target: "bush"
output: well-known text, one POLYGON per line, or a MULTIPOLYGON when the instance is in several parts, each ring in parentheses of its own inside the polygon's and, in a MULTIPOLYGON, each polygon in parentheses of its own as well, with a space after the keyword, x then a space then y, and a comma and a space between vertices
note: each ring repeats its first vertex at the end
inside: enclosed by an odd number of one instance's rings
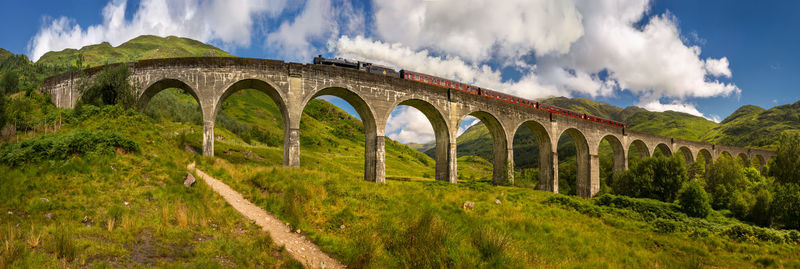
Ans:
POLYGON ((800 134, 793 134, 785 133, 781 136, 778 149, 774 158, 774 163, 771 163, 770 170, 775 179, 779 183, 787 183, 800 184, 800 134))
POLYGON ((91 81, 84 80, 78 84, 78 89, 81 94, 81 98, 77 106, 88 104, 98 106, 119 104, 125 108, 133 108, 136 98, 134 95, 134 87, 129 83, 128 78, 131 73, 126 64, 120 64, 106 67, 102 71, 96 74, 91 81))
POLYGON ((689 216, 694 217, 705 218, 711 212, 710 199, 706 192, 698 181, 693 181, 684 185, 679 195, 679 205, 681 206, 681 210, 689 216))
POLYGON ((592 204, 577 200, 581 198, 574 198, 569 196, 561 195, 554 195, 545 200, 544 204, 555 204, 574 209, 579 212, 593 217, 601 217, 603 214, 601 208, 600 208, 592 204))
POLYGON ((613 207, 614 208, 630 210, 640 215, 642 219, 648 221, 656 219, 660 219, 681 220, 687 217, 680 213, 680 209, 677 205, 670 203, 665 203, 657 200, 639 199, 622 196, 618 196, 606 194, 593 199, 596 205, 613 207))
POLYGON ((612 189, 616 193, 632 197, 656 199, 666 202, 671 202, 675 200, 680 189, 687 177, 685 166, 682 157, 677 155, 672 157, 668 157, 660 156, 645 158, 638 162, 635 162, 629 170, 614 178, 612 189))
POLYGON ((706 191, 712 196, 712 200, 711 204, 714 209, 730 209, 730 206, 734 201, 736 193, 745 191, 750 183, 745 177, 741 163, 731 157, 726 155, 722 155, 712 164, 708 168, 706 172, 706 191))
POLYGON ((75 154, 84 154, 92 152, 104 152, 109 153, 118 148, 132 152, 138 151, 138 144, 135 142, 114 132, 104 131, 91 131, 80 130, 63 133, 44 135, 20 142, 7 144, 0 148, 0 162, 13 166, 28 162, 36 162, 46 160, 64 160, 75 154))
POLYGON ((800 228, 800 185, 794 184, 784 184, 776 187, 774 195, 774 200, 772 204, 772 209, 775 220, 785 228, 796 229, 800 228))
POLYGON ((657 219, 653 222, 654 230, 655 232, 660 233, 672 233, 679 230, 680 226, 681 225, 677 222, 672 220, 657 219))
POLYGON ((757 190, 755 196, 755 201, 749 213, 748 219, 756 224, 760 226, 770 226, 772 222, 771 204, 773 200, 773 196, 768 189, 762 188, 757 190))

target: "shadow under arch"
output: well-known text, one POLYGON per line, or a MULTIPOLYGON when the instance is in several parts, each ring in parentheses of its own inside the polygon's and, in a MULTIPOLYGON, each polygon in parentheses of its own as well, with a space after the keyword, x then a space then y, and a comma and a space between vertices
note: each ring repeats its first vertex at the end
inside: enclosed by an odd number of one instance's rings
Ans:
POLYGON ((643 158, 650 157, 650 150, 647 146, 642 140, 636 139, 629 144, 628 149, 628 159, 625 161, 628 161, 628 167, 630 167, 632 163, 631 160, 639 160, 643 158), (634 150, 635 147, 635 152, 634 150))
POLYGON ((456 158, 450 150, 450 134, 448 126, 444 116, 441 111, 427 101, 416 99, 408 99, 400 102, 390 109, 384 121, 388 124, 388 118, 391 117, 391 112, 395 110, 398 106, 408 106, 416 109, 423 113, 430 123, 434 131, 435 153, 435 180, 440 181, 448 181, 452 183, 456 183, 455 167, 449 168, 451 158, 456 158))
POLYGON ((670 148, 665 144, 663 143, 659 143, 654 150, 653 154, 654 153, 655 155, 655 149, 659 150, 663 155, 667 157, 671 157, 672 156, 672 152, 670 148))
MULTIPOLYGON (((334 86, 320 89, 302 103, 300 110, 300 116, 295 123, 289 123, 289 127, 288 137, 284 140, 293 140, 285 143, 291 146, 289 150, 284 150, 286 157, 293 158, 298 158, 295 166, 299 166, 299 127, 302 113, 310 101, 318 97, 327 95, 337 97, 342 99, 349 103, 356 111, 359 115, 363 124, 365 132, 365 145, 364 180, 382 183, 385 183, 385 171, 383 165, 383 153, 378 154, 378 149, 384 149, 384 143, 383 136, 377 137, 377 126, 374 111, 364 99, 355 92, 344 87, 334 86), (296 149, 296 152, 290 152, 296 149), (296 143, 293 139, 297 139, 296 143)), ((295 162, 291 159, 290 162, 295 162)))
MULTIPOLYGON (((583 197, 591 197, 593 194, 592 188, 593 182, 591 182, 589 147, 588 142, 584 134, 575 128, 570 128, 565 130, 558 136, 559 138, 566 133, 573 141, 576 147, 576 195, 583 197)), ((599 188, 599 182, 596 182, 598 185, 599 188)))
MULTIPOLYGON (((539 166, 538 171, 538 190, 552 191, 557 190, 557 182, 555 182, 554 171, 553 166, 554 159, 552 142, 549 134, 542 124, 534 120, 528 120, 517 126, 514 132, 515 137, 519 133, 522 128, 528 128, 532 133, 536 141, 538 149, 538 162, 539 166)), ((520 154, 518 152, 514 151, 514 155, 520 154)))
MULTIPOLYGON (((497 185, 513 184, 513 156, 509 156, 510 148, 505 129, 498 119, 489 112, 479 110, 471 112, 467 115, 472 116, 476 118, 487 127, 492 138, 493 142, 493 183, 497 185)), ((460 126, 465 117, 462 117, 456 126, 460 126)))
POLYGON ((765 159, 762 155, 755 155, 752 160, 751 162, 754 162, 754 164, 758 165, 758 169, 759 171, 762 175, 766 173, 766 165, 767 163, 765 159))
POLYGON ((739 153, 738 155, 737 153, 737 159, 739 159, 739 160, 743 166, 743 167, 747 167, 750 166, 750 161, 747 155, 748 154, 743 153, 739 153))
POLYGON ((677 153, 680 153, 684 158, 685 163, 688 165, 693 163, 694 162, 694 158, 693 154, 689 148, 685 146, 683 146, 678 149, 677 153))
POLYGON ((700 159, 700 157, 703 157, 706 166, 712 163, 713 161, 713 157, 709 150, 705 149, 700 149, 697 154, 697 158, 695 159, 700 159))
MULTIPOLYGON (((615 174, 622 172, 626 169, 626 155, 623 147, 621 142, 617 136, 609 134, 602 137, 601 144, 603 140, 609 141, 608 142, 611 147, 613 156, 613 170, 615 174)), ((598 151, 600 146, 598 143, 598 151)))

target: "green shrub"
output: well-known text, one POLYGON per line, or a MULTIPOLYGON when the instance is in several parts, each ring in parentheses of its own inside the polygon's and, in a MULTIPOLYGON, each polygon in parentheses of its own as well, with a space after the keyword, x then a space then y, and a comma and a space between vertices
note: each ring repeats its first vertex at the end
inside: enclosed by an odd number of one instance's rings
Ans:
POLYGON ((746 190, 751 183, 745 178, 744 170, 741 163, 737 160, 727 155, 721 155, 716 161, 709 166, 706 172, 706 191, 712 196, 712 200, 711 204, 714 209, 733 209, 729 207, 740 201, 735 201, 737 195, 739 195, 746 190))
POLYGON ((77 105, 79 106, 88 104, 98 106, 118 104, 126 108, 133 108, 136 101, 134 94, 135 90, 128 80, 131 73, 126 64, 119 64, 106 67, 98 73, 90 80, 83 79, 78 85, 78 90, 81 94, 81 98, 77 105))
POLYGON ((680 225, 678 222, 671 220, 660 219, 656 219, 653 223, 654 229, 655 232, 660 233, 672 233, 679 230, 680 225))
POLYGON ((641 218, 647 221, 657 219, 681 220, 687 217, 684 214, 680 213, 680 209, 677 204, 667 203, 655 200, 631 198, 629 197, 606 194, 594 199, 594 203, 601 206, 607 206, 620 209, 625 209, 630 210, 640 215, 641 218))
POLYGON ((800 228, 800 185, 790 183, 777 186, 775 190, 774 199, 772 205, 772 210, 775 221, 782 225, 783 227, 791 229, 796 229, 800 228))
POLYGON ((684 163, 682 157, 676 155, 672 157, 657 156, 643 159, 633 164, 630 169, 619 175, 614 177, 612 188, 615 193, 632 197, 656 199, 666 202, 671 202, 675 200, 682 185, 686 181, 687 175, 684 163))
POLYGON ((117 148, 132 152, 138 151, 138 144, 129 138, 120 135, 114 132, 104 131, 92 131, 78 130, 65 133, 50 134, 40 136, 20 142, 6 144, 0 150, 0 162, 14 166, 19 165, 23 163, 36 162, 47 160, 64 160, 76 154, 84 154, 94 152, 110 153, 117 148))
POLYGON ((603 214, 602 209, 590 203, 577 200, 581 198, 575 198, 570 196, 560 195, 555 195, 550 197, 543 202, 546 204, 553 204, 560 205, 565 207, 574 209, 580 213, 588 215, 594 217, 601 217, 603 214))
POLYGON ((758 225, 763 226, 770 226, 772 223, 772 219, 771 206, 773 199, 773 195, 767 188, 762 188, 757 190, 755 196, 755 200, 750 210, 749 214, 748 219, 758 225))
POLYGON ((481 255, 482 260, 496 266, 504 264, 505 256, 505 252, 510 244, 509 237, 505 234, 494 229, 487 225, 483 227, 479 227, 473 231, 471 238, 471 242, 481 255))
POLYGON ((800 184, 800 134, 783 133, 780 139, 779 146, 775 156, 771 162, 770 171, 778 183, 787 183, 800 184))
POLYGON ((698 181, 693 181, 686 184, 681 191, 678 199, 681 210, 689 216, 694 217, 705 218, 711 212, 710 199, 708 195, 698 181))

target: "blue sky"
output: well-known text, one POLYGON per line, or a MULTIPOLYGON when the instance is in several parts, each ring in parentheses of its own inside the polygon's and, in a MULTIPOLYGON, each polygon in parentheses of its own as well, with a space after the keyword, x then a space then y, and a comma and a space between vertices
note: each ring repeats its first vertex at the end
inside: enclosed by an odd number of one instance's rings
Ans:
MULTIPOLYGON (((0 12, 0 22, 4 27, 0 47, 35 59, 44 52, 106 41, 116 45, 141 34, 186 36, 218 46, 239 56, 307 62, 316 54, 365 59, 397 67, 421 71, 473 83, 529 98, 557 95, 589 98, 622 107, 637 105, 654 111, 677 110, 716 120, 724 118, 742 105, 751 104, 767 108, 800 100, 800 65, 800 21, 794 16, 800 5, 797 1, 713 1, 618 0, 472 1, 468 6, 457 0, 422 1, 364 0, 309 0, 305 1, 277 0, 145 0, 139 1, 84 0, 80 1, 9 1, 0 12)), ((421 113, 409 108, 398 108, 387 126, 387 135, 402 142, 424 142, 433 139, 433 133, 421 113)), ((339 99, 333 102, 353 111, 339 99)))

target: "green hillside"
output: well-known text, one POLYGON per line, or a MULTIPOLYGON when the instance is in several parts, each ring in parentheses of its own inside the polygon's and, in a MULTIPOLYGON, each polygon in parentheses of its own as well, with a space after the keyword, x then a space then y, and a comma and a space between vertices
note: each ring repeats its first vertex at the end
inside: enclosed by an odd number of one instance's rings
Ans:
POLYGON ((80 49, 66 49, 61 51, 45 53, 36 63, 59 65, 60 64, 74 65, 80 54, 84 56, 83 67, 90 67, 102 65, 109 63, 126 62, 147 59, 179 57, 208 57, 212 56, 219 57, 231 57, 232 55, 215 47, 190 39, 171 36, 165 38, 148 35, 144 35, 133 39, 116 47, 112 47, 109 43, 105 42, 100 44, 87 46, 80 49))
POLYGON ((722 144, 737 146, 748 146, 775 149, 777 146, 777 138, 783 132, 798 132, 800 129, 800 102, 795 102, 797 103, 778 106, 766 110, 759 107, 750 105, 742 107, 729 116, 707 134, 702 139, 722 144))

